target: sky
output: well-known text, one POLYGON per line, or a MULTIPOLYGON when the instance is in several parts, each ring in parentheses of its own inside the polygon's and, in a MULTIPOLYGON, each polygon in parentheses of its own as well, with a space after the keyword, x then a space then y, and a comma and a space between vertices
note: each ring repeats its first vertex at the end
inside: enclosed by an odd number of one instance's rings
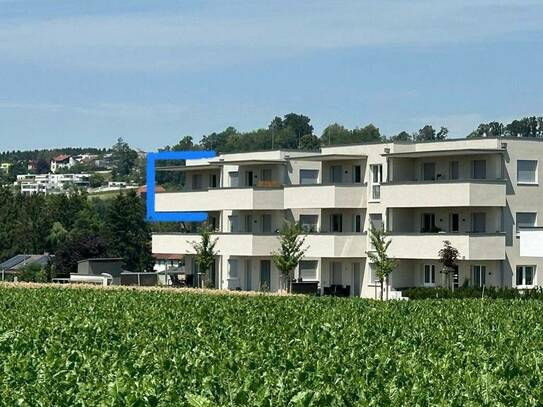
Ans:
POLYGON ((403 131, 414 132, 425 124, 449 127, 451 137, 463 137, 480 123, 496 120, 505 122, 528 115, 543 115, 543 0, 368 1, 292 0, 259 1, 251 0, 194 1, 90 0, 0 0, 0 151, 71 146, 109 147, 121 136, 132 146, 151 151, 189 135, 198 140, 203 135, 232 126, 242 131, 266 127, 274 116, 294 112, 309 115, 318 135, 329 123, 338 122, 350 128, 374 123, 387 136, 403 131))

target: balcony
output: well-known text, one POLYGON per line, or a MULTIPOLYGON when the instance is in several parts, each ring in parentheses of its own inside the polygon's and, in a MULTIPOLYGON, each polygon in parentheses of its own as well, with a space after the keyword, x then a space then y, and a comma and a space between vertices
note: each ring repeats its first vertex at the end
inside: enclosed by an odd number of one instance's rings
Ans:
POLYGON ((359 208, 367 206, 367 187, 362 184, 317 184, 315 185, 296 185, 285 187, 284 192, 284 200, 285 208, 319 208, 323 209, 330 208, 359 208))
POLYGON ((157 212, 196 211, 244 210, 280 210, 284 208, 283 188, 221 188, 198 191, 167 193, 160 193, 156 195, 156 203, 155 208, 157 212))
POLYGON ((386 203, 387 207, 466 207, 470 206, 477 207, 502 207, 506 205, 506 186, 504 181, 470 180, 469 181, 419 182, 388 183, 381 185, 381 201, 386 203))
POLYGON ((505 234, 459 234, 451 233, 423 234, 397 234, 391 233, 389 237, 392 241, 388 252, 390 256, 400 259, 430 259, 435 260, 439 258, 438 253, 443 246, 443 240, 449 240, 453 246, 459 250, 459 258, 462 260, 505 260, 505 234))
MULTIPOLYGON (((309 247, 304 257, 366 257, 366 234, 309 234, 306 239, 306 247, 309 247)), ((212 235, 218 238, 216 249, 219 253, 229 256, 270 256, 273 251, 279 250, 279 242, 277 234, 220 233, 212 235)), ((171 233, 165 234, 154 234, 152 240, 152 253, 195 254, 191 241, 199 241, 199 234, 171 233)))

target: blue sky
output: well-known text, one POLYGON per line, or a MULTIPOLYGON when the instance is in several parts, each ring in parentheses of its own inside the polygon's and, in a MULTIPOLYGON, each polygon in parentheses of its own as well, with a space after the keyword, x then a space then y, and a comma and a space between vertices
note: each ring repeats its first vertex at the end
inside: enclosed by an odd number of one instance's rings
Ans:
POLYGON ((187 134, 195 137, 233 125, 242 131, 267 126, 274 116, 294 112, 309 115, 318 135, 325 126, 335 121, 350 127, 374 123, 385 134, 416 130, 426 123, 448 126, 452 136, 464 136, 480 122, 543 114, 543 2, 531 0, 381 1, 254 1, 26 0, 0 0, 0 150, 71 146, 110 146, 121 136, 132 145, 149 151, 175 142, 187 134))

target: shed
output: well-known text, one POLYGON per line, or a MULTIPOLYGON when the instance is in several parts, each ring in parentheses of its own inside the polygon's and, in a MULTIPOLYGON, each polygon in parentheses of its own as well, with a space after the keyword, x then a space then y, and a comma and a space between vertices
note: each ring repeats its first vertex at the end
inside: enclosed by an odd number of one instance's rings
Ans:
POLYGON ((112 284, 119 286, 123 263, 124 258, 92 258, 79 261, 78 264, 77 274, 86 275, 98 275, 107 274, 111 275, 113 279, 112 284))

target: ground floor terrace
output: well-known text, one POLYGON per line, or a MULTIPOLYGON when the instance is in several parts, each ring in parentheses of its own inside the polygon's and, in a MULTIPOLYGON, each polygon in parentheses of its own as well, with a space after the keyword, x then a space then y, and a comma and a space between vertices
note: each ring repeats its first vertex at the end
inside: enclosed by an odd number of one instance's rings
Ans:
MULTIPOLYGON (((391 298, 400 297, 403 290, 415 287, 453 287, 458 288, 464 286, 491 287, 515 286, 517 276, 511 272, 505 261, 495 260, 463 260, 458 262, 458 266, 450 273, 445 273, 439 260, 411 259, 402 259, 389 279, 389 294, 391 298)), ((314 283, 317 293, 324 295, 359 296, 370 298, 378 298, 380 294, 380 283, 373 265, 364 257, 356 258, 303 258, 294 274, 294 282, 314 283)), ((191 279, 196 284, 205 285, 217 288, 239 291, 267 291, 276 292, 282 289, 281 273, 275 265, 271 256, 217 256, 211 269, 205 277, 200 273, 194 255, 185 255, 186 272, 192 275, 191 279)), ((536 284, 536 267, 531 268, 521 267, 520 283, 536 284)))

